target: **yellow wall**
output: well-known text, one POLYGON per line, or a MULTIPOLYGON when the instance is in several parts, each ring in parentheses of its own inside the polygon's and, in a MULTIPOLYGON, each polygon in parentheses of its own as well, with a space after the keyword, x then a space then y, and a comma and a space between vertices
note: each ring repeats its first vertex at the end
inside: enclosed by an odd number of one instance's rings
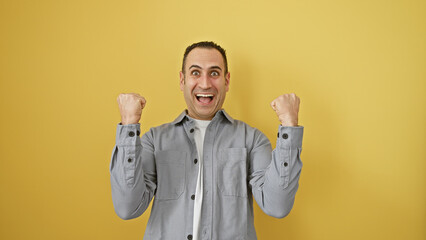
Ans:
POLYGON ((119 116, 115 98, 121 92, 140 92, 149 101, 142 117, 143 130, 173 120, 185 107, 178 76, 183 52, 186 46, 199 40, 214 40, 227 49, 230 64, 231 84, 225 107, 231 115, 259 128, 275 143, 278 122, 268 103, 280 94, 294 92, 301 97, 300 122, 305 128, 302 157, 304 163, 299 190, 292 213, 285 219, 278 220, 267 216, 256 206, 256 225, 259 239, 282 239, 305 240, 328 239, 426 239, 426 163, 426 2, 421 0, 386 1, 382 0, 357 1, 323 0, 293 1, 114 1, 0 0, 0 7, 0 185, 0 239, 142 239, 149 212, 136 220, 124 221, 115 216, 111 200, 108 168, 119 116))

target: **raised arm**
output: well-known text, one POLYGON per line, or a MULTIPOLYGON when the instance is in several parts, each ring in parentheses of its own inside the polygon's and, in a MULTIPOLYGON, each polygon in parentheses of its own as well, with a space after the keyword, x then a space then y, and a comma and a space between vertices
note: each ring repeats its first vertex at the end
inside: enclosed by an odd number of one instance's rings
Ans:
POLYGON ((278 218, 282 218, 288 215, 293 206, 300 176, 302 165, 300 157, 302 147, 303 127, 298 125, 298 113, 300 101, 298 97, 294 94, 285 94, 274 100, 271 104, 281 122, 277 136, 276 148, 271 152, 270 142, 264 134, 259 131, 256 132, 253 148, 250 153, 250 172, 249 183, 252 189, 253 196, 260 207, 266 214, 278 218))
POLYGON ((142 111, 147 101, 138 94, 130 93, 132 94, 120 94, 117 99, 121 116, 121 123, 117 125, 116 144, 113 150, 110 166, 110 175, 112 198, 115 211, 119 217, 126 220, 135 218, 139 216, 145 211, 153 197, 156 186, 156 173, 154 161, 153 147, 149 132, 140 139, 140 126, 139 122, 141 117, 142 111))

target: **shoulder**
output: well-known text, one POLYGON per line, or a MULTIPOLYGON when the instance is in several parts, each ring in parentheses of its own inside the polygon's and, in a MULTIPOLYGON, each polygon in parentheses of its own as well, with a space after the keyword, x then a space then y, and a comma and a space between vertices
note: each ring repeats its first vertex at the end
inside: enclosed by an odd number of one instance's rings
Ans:
POLYGON ((262 141, 269 141, 267 137, 262 131, 255 127, 241 120, 235 119, 233 119, 233 123, 232 124, 234 131, 238 132, 243 133, 243 136, 245 136, 246 141, 253 142, 262 141))
POLYGON ((259 129, 241 120, 235 119, 233 121, 233 125, 238 128, 243 128, 245 129, 247 133, 259 134, 263 134, 259 129))
POLYGON ((182 124, 174 124, 171 122, 167 123, 166 123, 156 126, 152 127, 144 134, 148 134, 153 137, 156 136, 172 131, 182 124))
MULTIPOLYGON (((234 119, 234 120, 232 124, 234 132, 231 134, 227 133, 225 134, 232 135, 236 139, 239 141, 243 140, 244 144, 245 148, 246 148, 250 151, 255 148, 259 146, 270 146, 270 142, 266 135, 261 131, 257 128, 241 120, 234 119)), ((225 132, 231 132, 226 130, 225 130, 225 132)))

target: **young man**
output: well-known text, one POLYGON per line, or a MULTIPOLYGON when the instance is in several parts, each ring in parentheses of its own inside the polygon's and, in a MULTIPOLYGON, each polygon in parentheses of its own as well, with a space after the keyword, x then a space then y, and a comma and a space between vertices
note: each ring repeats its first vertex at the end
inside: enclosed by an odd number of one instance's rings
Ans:
POLYGON ((110 168, 113 205, 117 214, 121 219, 131 219, 142 215, 155 195, 144 239, 175 239, 248 240, 257 239, 254 227, 253 198, 265 213, 276 218, 283 218, 289 213, 293 205, 302 166, 300 158, 303 133, 303 127, 298 125, 299 98, 294 94, 285 94, 275 99, 271 104, 281 123, 278 130, 276 149, 272 150, 270 142, 263 133, 241 121, 233 119, 222 108, 230 81, 225 50, 213 42, 199 42, 188 47, 185 52, 180 77, 180 87, 183 92, 187 107, 174 121, 151 129, 140 138, 140 127, 139 122, 146 100, 138 94, 120 94, 117 99, 122 121, 117 127, 116 145, 113 151, 110 168))

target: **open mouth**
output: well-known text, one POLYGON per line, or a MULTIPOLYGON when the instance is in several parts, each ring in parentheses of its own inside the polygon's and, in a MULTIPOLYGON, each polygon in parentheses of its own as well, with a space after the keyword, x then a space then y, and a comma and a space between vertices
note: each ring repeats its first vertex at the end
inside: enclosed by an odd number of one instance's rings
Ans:
POLYGON ((212 94, 196 94, 196 97, 199 102, 203 104, 208 104, 213 101, 214 95, 212 94))

